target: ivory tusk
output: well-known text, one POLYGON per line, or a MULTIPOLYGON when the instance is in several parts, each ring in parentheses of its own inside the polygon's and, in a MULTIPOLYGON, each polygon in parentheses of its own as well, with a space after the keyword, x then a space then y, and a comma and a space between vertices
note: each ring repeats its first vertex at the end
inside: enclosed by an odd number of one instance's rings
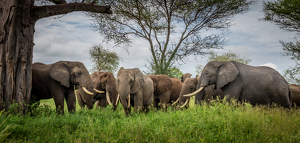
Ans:
POLYGON ((184 108, 182 107, 186 106, 187 102, 188 104, 189 99, 189 97, 186 101, 180 108, 184 108))
POLYGON ((105 91, 101 91, 94 88, 94 91, 98 93, 105 93, 105 91))
POLYGON ((118 94, 116 101, 115 107, 116 106, 117 106, 119 101, 120 95, 118 94))
POLYGON ((108 90, 106 93, 106 97, 107 101, 110 105, 112 105, 109 95, 109 94, 108 90))
POLYGON ((130 94, 129 92, 128 99, 128 108, 130 108, 130 94))
POLYGON ((172 106, 176 104, 179 100, 180 96, 172 105, 172 106))
POLYGON ((204 87, 202 87, 200 88, 194 92, 186 95, 184 95, 182 96, 189 97, 193 96, 201 91, 204 87))
POLYGON ((86 93, 90 95, 95 95, 93 93, 89 91, 84 87, 81 88, 86 92, 86 93))

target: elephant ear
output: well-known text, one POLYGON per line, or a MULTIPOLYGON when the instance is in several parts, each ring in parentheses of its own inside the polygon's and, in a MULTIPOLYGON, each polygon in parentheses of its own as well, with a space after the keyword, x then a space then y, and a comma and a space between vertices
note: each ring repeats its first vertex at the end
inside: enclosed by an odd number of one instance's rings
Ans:
POLYGON ((161 94, 167 91, 172 89, 172 81, 168 76, 164 75, 159 75, 158 77, 159 79, 156 91, 154 92, 157 94, 161 94))
POLYGON ((137 92, 142 88, 143 88, 143 87, 145 83, 142 72, 137 68, 134 68, 130 70, 134 73, 134 83, 131 89, 131 94, 133 94, 137 92))
POLYGON ((123 69, 124 71, 124 67, 121 67, 118 72, 117 75, 118 78, 122 72, 123 69))
POLYGON ((68 88, 69 88, 71 84, 70 81, 70 74, 67 66, 65 62, 56 62, 58 63, 54 63, 51 67, 50 70, 50 74, 51 78, 52 78, 57 81, 61 83, 64 86, 68 88))
POLYGON ((221 88, 230 82, 234 81, 236 78, 239 72, 235 65, 231 62, 224 62, 224 63, 220 65, 218 70, 219 70, 217 77, 217 79, 216 88, 219 89, 221 88))

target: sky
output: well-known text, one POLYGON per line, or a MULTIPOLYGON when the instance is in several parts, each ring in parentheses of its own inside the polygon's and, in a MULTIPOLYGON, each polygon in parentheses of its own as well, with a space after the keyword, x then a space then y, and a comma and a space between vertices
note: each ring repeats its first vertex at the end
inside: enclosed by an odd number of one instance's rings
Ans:
MULTIPOLYGON (((92 61, 89 54, 89 50, 91 47, 99 44, 110 51, 116 52, 121 58, 119 67, 130 68, 138 68, 142 71, 146 71, 147 59, 151 58, 148 42, 141 39, 134 39, 131 47, 126 50, 120 47, 116 47, 111 43, 105 43, 102 36, 96 31, 94 31, 91 25, 92 22, 91 17, 86 16, 83 12, 73 12, 63 16, 52 18, 45 18, 38 20, 35 26, 33 58, 33 62, 41 62, 47 64, 54 63, 61 60, 68 61, 79 61, 83 63, 89 71, 92 69, 92 61)), ((225 53, 231 51, 245 58, 248 58, 252 60, 248 65, 257 66, 268 66, 273 68, 282 74, 284 70, 295 65, 295 62, 288 57, 282 55, 283 50, 279 40, 289 41, 293 41, 294 33, 284 31, 274 24, 273 23, 260 21, 259 18, 263 18, 262 7, 262 1, 258 0, 258 2, 250 7, 250 11, 244 14, 236 15, 233 19, 234 25, 229 28, 229 33, 225 35, 225 39, 228 41, 223 49, 213 50, 219 54, 225 53)), ((194 76, 196 76, 196 66, 199 64, 204 65, 208 62, 206 57, 199 57, 190 56, 185 64, 180 65, 180 70, 184 73, 190 73, 194 76)))

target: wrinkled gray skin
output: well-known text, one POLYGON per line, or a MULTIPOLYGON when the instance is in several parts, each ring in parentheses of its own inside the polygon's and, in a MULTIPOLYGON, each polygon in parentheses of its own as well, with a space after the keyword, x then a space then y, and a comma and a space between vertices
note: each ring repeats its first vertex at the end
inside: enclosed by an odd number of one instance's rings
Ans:
POLYGON ((94 88, 100 91, 105 91, 105 93, 100 93, 94 92, 95 95, 94 98, 96 101, 96 109, 99 107, 103 107, 103 108, 107 107, 108 104, 109 106, 106 96, 107 92, 109 93, 109 97, 110 101, 112 104, 112 110, 115 111, 118 105, 117 98, 118 94, 116 84, 116 80, 114 76, 111 72, 103 72, 97 71, 92 74, 91 75, 92 80, 94 85, 94 88))
POLYGON ((117 89, 120 96, 120 101, 123 106, 125 114, 128 115, 131 111, 131 106, 135 107, 134 108, 134 112, 137 112, 142 110, 146 112, 146 114, 149 110, 148 105, 149 107, 152 103, 153 99, 153 91, 154 91, 152 79, 146 75, 143 75, 141 71, 137 68, 129 69, 125 69, 121 67, 118 72, 117 77, 117 89), (130 93, 130 105, 128 105, 128 100, 129 100, 128 96, 130 93))
POLYGON ((247 65, 233 61, 210 61, 204 68, 200 77, 199 81, 197 85, 197 90, 201 87, 206 87, 210 85, 215 85, 217 89, 221 89, 224 93, 224 95, 228 96, 227 100, 233 99, 237 99, 239 101, 247 101, 254 105, 258 104, 265 105, 273 103, 276 103, 285 107, 290 107, 292 102, 291 101, 291 97, 289 85, 286 81, 278 72, 271 68, 263 66, 255 67, 247 65))
MULTIPOLYGON (((48 99, 53 98, 55 102, 57 112, 64 114, 64 99, 66 100, 69 112, 71 113, 75 112, 76 108, 76 99, 74 89, 74 84, 76 90, 82 88, 80 87, 85 87, 88 91, 92 92, 93 88, 92 81, 88 71, 85 66, 80 62, 60 61, 53 64, 48 65, 41 63, 34 63, 32 66, 32 94, 31 100, 38 101, 42 99, 48 99)), ((82 98, 89 109, 93 109, 93 96, 88 94, 82 98)))
POLYGON ((195 104, 201 104, 201 101, 204 101, 208 103, 212 100, 215 99, 222 99, 224 98, 224 94, 222 90, 220 89, 215 89, 215 85, 211 85, 206 87, 195 96, 195 104))

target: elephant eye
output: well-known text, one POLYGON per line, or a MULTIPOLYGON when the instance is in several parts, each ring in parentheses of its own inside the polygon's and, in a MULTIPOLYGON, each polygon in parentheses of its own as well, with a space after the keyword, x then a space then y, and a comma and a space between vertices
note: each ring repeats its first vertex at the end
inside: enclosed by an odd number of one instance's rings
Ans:
POLYGON ((130 80, 130 83, 134 82, 132 81, 134 80, 130 80))
POLYGON ((80 75, 83 73, 80 71, 77 73, 80 75))

